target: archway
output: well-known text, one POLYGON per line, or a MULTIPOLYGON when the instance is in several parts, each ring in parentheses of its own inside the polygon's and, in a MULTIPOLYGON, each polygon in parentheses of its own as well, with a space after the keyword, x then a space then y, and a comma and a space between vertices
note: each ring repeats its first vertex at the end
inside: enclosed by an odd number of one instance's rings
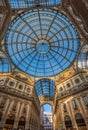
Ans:
POLYGON ((4 129, 7 130, 12 130, 13 128, 15 116, 12 114, 8 115, 8 116, 6 120, 4 129))
POLYGON ((53 114, 52 105, 47 103, 45 105, 44 103, 41 107, 41 129, 46 130, 53 130, 53 114))
POLYGON ((21 116, 23 117, 20 117, 18 125, 18 130, 25 130, 25 117, 21 116))
POLYGON ((66 130, 73 130, 72 122, 69 116, 68 115, 64 117, 66 118, 64 119, 65 121, 66 130))
POLYGON ((75 116, 76 122, 79 130, 87 130, 84 118, 83 117, 80 113, 77 113, 75 116))

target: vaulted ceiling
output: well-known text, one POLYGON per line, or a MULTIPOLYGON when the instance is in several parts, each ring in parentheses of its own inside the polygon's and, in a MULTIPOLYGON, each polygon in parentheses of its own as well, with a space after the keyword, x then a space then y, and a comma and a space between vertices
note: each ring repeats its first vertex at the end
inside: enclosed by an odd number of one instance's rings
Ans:
POLYGON ((0 38, 1 43, 0 46, 0 73, 9 73, 7 72, 13 73, 17 72, 30 76, 33 81, 35 85, 36 93, 37 91, 38 96, 45 96, 54 97, 54 93, 55 87, 57 83, 57 79, 59 82, 61 75, 64 75, 67 79, 66 75, 69 71, 71 72, 75 72, 80 69, 83 69, 88 68, 88 52, 86 48, 88 48, 87 42, 88 40, 88 20, 87 22, 88 16, 88 2, 83 0, 77 1, 79 0, 47 0, 49 1, 43 0, 21 0, 23 1, 15 0, 6 0, 2 1, 2 0, 0 2, 0 38))

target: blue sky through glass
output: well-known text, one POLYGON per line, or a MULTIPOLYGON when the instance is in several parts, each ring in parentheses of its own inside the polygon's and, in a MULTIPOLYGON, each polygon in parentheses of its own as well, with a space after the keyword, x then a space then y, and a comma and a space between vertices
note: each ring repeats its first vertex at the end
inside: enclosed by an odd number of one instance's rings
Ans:
POLYGON ((8 59, 4 53, 0 51, 0 73, 6 73, 11 71, 10 64, 8 59))
POLYGON ((78 68, 81 69, 87 69, 88 67, 88 52, 81 52, 78 58, 78 68))
POLYGON ((13 8, 17 9, 22 8, 26 8, 38 6, 38 5, 43 6, 50 6, 59 5, 61 2, 61 0, 46 0, 48 1, 44 0, 9 0, 10 6, 13 8))
POLYGON ((38 80, 35 84, 35 89, 38 96, 41 96, 53 98, 54 97, 55 85, 54 81, 49 79, 43 78, 45 79, 42 79, 38 80))
POLYGON ((78 32, 72 24, 70 20, 63 14, 58 11, 57 11, 50 9, 34 9, 36 10, 31 10, 23 13, 17 16, 12 22, 7 32, 6 37, 6 49, 16 67, 28 74, 32 75, 33 76, 53 76, 60 73, 61 72, 71 65, 71 64, 75 58, 80 44, 78 32))
POLYGON ((44 112, 52 112, 52 106, 48 104, 44 104, 43 107, 44 108, 44 112))

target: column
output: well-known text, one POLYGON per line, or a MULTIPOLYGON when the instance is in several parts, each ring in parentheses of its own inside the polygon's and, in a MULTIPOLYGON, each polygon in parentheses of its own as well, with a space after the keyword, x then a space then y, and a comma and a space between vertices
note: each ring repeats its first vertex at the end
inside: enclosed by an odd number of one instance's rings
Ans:
MULTIPOLYGON (((33 122, 31 120, 30 125, 30 130, 33 130, 33 122)), ((31 110, 31 118, 33 121, 33 108, 31 110)), ((30 106, 32 107, 34 106, 30 106)))
POLYGON ((65 129, 66 129, 64 119, 64 112, 63 107, 63 103, 60 103, 60 109, 61 115, 60 113, 61 119, 60 130, 65 129))
POLYGON ((78 130, 77 124, 76 123, 74 110, 72 104, 71 100, 69 103, 68 101, 68 107, 70 115, 71 121, 72 121, 73 129, 74 130, 76 130, 74 129, 78 130))
POLYGON ((8 116, 11 112, 12 108, 14 104, 14 100, 12 100, 9 106, 9 108, 7 114, 8 116))
POLYGON ((13 129, 16 130, 17 130, 18 126, 19 119, 17 118, 19 117, 20 105, 21 105, 20 102, 18 102, 16 107, 16 111, 14 124, 13 129))
POLYGON ((77 99, 76 100, 76 101, 78 105, 78 107, 85 121, 87 129, 88 129, 88 114, 87 116, 84 109, 86 108, 83 109, 84 105, 84 103, 82 104, 80 100, 80 98, 79 98, 77 99))
POLYGON ((6 112, 4 117, 2 117, 6 120, 7 117, 11 112, 14 102, 14 100, 12 101, 10 101, 9 106, 6 112), (6 117, 6 115, 7 115, 7 116, 6 117))
POLYGON ((1 95, 0 100, 0 106, 3 99, 3 97, 1 95))
MULTIPOLYGON (((0 98, 0 106, 3 99, 2 95, 0 98)), ((2 126, 1 128, 2 124, 2 120, 0 123, 0 129, 2 129, 2 126)), ((2 112, 2 114, 3 114, 3 113, 2 112)))
POLYGON ((80 99, 80 103, 82 107, 84 112, 88 119, 88 108, 86 108, 86 106, 84 102, 82 97, 80 97, 79 101, 80 99))
POLYGON ((2 118, 1 127, 3 128, 6 120, 7 114, 8 108, 9 110, 10 99, 7 99, 4 109, 3 115, 2 118))
POLYGON ((19 120, 21 116, 24 108, 24 103, 22 103, 20 109, 19 114, 19 118, 18 116, 19 120))
POLYGON ((16 116, 13 128, 15 130, 19 127, 18 126, 19 120, 23 111, 24 105, 24 103, 21 104, 21 102, 19 106, 18 104, 19 108, 18 115, 16 113, 16 116))
POLYGON ((29 125, 30 121, 29 123, 31 114, 31 108, 30 104, 27 104, 26 115, 26 121, 25 130, 29 130, 30 124, 29 125))

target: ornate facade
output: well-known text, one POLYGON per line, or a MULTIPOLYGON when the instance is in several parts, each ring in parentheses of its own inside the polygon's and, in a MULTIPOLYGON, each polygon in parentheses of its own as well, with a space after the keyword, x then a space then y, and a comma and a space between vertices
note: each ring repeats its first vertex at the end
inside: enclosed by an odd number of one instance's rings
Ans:
MULTIPOLYGON (((0 0, 0 130, 44 130, 41 121, 41 109, 42 105, 47 103, 52 105, 53 111, 53 130, 88 130, 88 1, 86 0, 47 0, 49 1, 41 0, 13 0, 0 0)), ((48 130, 50 128, 45 128, 48 130)))
POLYGON ((55 117, 55 124, 54 124, 56 129, 58 130, 58 128, 60 129, 73 130, 71 129, 78 130, 87 130, 88 128, 88 98, 87 100, 88 94, 87 77, 87 73, 79 72, 78 74, 61 83, 58 85, 57 86, 57 93, 56 104, 58 105, 56 105, 54 119, 55 117))

